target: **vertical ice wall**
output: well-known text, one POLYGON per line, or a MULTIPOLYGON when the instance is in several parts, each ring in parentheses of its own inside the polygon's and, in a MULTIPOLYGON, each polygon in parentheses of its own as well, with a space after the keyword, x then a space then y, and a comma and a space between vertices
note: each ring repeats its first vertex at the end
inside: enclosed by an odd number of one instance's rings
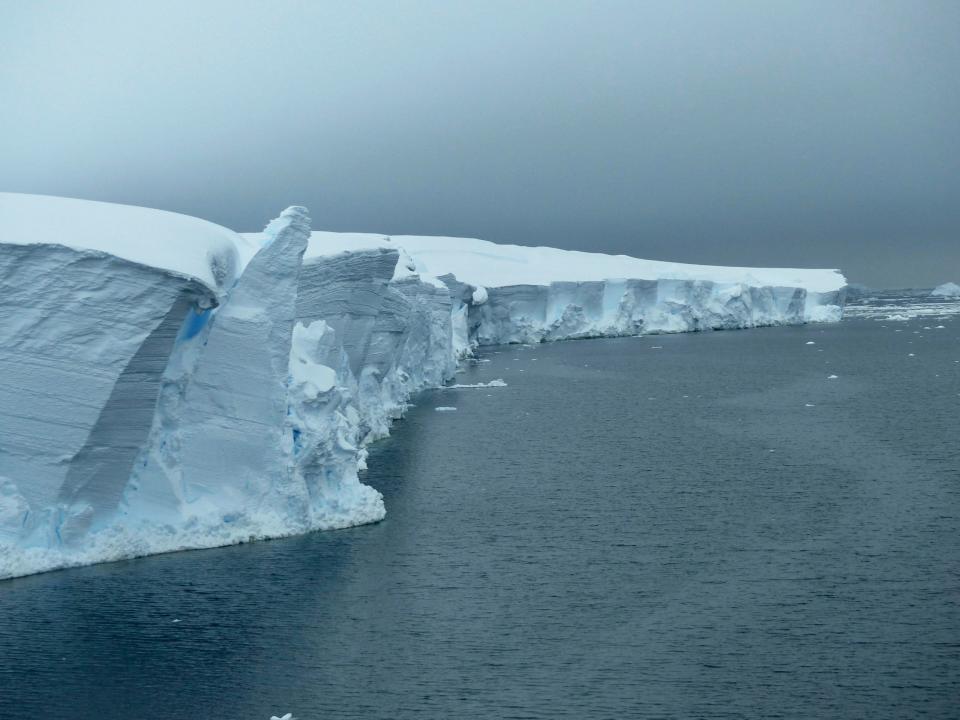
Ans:
POLYGON ((329 255, 316 254, 303 263, 297 297, 297 318, 290 361, 290 404, 295 468, 309 490, 313 527, 338 527, 381 519, 385 512, 380 494, 360 482, 357 472, 364 467, 367 443, 386 434, 392 420, 402 413, 410 396, 423 388, 438 385, 452 375, 456 366, 452 346, 450 294, 442 283, 424 281, 396 268, 406 261, 396 249, 377 249, 329 255))
POLYGON ((319 254, 320 246, 354 253, 379 248, 397 250, 408 255, 417 272, 437 275, 449 288, 453 302, 452 321, 455 348, 459 353, 474 345, 733 328, 839 320, 843 312, 845 278, 837 270, 703 266, 540 247, 504 245, 468 238, 313 232, 309 254, 319 254))
POLYGON ((250 261, 224 303, 195 335, 186 330, 168 371, 151 445, 138 467, 127 498, 129 520, 151 521, 164 516, 155 510, 166 507, 174 519, 180 516, 220 537, 246 533, 256 535, 307 526, 306 496, 292 469, 292 441, 287 406, 288 369, 301 260, 309 235, 309 218, 304 208, 290 207, 266 228, 264 245, 250 261))
POLYGON ((100 253, 47 244, 13 245, 0 245, 0 523, 0 539, 32 547, 76 543, 116 508, 136 456, 148 437, 164 368, 182 319, 192 308, 216 303, 215 292, 197 280, 100 253))
POLYGON ((301 532, 313 527, 308 491, 293 462, 294 447, 288 392, 292 333, 301 260, 309 235, 309 220, 303 208, 290 208, 266 228, 264 244, 217 308, 218 293, 191 277, 118 259, 103 253, 45 245, 0 245, 0 276, 4 284, 0 360, 10 381, 0 386, 0 477, 0 577, 89 562, 301 532))
POLYGON ((547 285, 518 285, 484 288, 483 304, 469 304, 468 321, 470 342, 480 345, 521 342, 525 343, 591 337, 608 337, 648 333, 681 332, 804 323, 810 319, 831 319, 834 309, 817 314, 821 303, 833 299, 811 298, 802 287, 759 287, 736 283, 715 283, 710 281, 662 279, 658 280, 625 279, 581 282, 553 282, 547 285))
POLYGON ((290 476, 288 429, 286 422, 286 380, 299 269, 309 234, 309 219, 304 208, 291 207, 266 229, 267 243, 249 263, 223 307, 218 310, 205 341, 202 359, 187 389, 180 427, 181 465, 184 469, 183 498, 199 515, 210 513, 229 520, 231 515, 247 511, 250 501, 259 502, 274 492, 282 496, 294 491, 290 476))

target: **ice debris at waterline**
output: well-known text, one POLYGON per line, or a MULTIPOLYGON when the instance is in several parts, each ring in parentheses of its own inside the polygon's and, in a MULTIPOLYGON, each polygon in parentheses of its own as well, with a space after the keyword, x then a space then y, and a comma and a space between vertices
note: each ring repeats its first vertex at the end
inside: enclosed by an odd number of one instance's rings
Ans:
POLYGON ((445 386, 440 389, 472 389, 498 387, 507 387, 508 384, 502 379, 496 379, 485 383, 484 382, 471 384, 456 384, 445 386))
MULTIPOLYGON (((0 568, 0 577, 176 550, 208 547, 373 522, 386 514, 381 495, 359 481, 370 441, 385 436, 414 393, 452 381, 459 361, 478 345, 837 320, 842 312, 845 280, 838 271, 707 267, 557 250, 498 245, 474 239, 407 237, 312 232, 305 208, 289 207, 261 233, 241 235, 203 220, 150 209, 43 196, 0 194, 0 568)), ((503 387, 494 379, 476 387, 503 387)))

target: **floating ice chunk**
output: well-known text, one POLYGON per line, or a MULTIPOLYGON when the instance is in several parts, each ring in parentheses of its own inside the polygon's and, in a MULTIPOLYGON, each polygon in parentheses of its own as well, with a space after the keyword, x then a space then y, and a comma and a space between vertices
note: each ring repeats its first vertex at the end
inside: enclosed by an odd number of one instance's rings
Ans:
POLYGON ((827 379, 838 379, 838 376, 834 374, 830 374, 827 379))
POLYGON ((270 720, 296 720, 291 713, 287 713, 282 716, 271 716, 270 720))
POLYGON ((808 341, 804 344, 809 345, 814 345, 816 344, 815 341, 808 341))
POLYGON ((477 388, 500 387, 506 387, 507 383, 501 379, 496 379, 487 383, 463 384, 457 384, 446 386, 440 389, 458 389, 477 388))
POLYGON ((908 357, 915 357, 915 354, 913 353, 908 353, 908 357))
POLYGON ((815 407, 815 405, 810 403, 805 403, 805 407, 815 407))
POLYGON ((452 406, 439 406, 435 407, 435 412, 453 412, 457 410, 457 408, 452 406))

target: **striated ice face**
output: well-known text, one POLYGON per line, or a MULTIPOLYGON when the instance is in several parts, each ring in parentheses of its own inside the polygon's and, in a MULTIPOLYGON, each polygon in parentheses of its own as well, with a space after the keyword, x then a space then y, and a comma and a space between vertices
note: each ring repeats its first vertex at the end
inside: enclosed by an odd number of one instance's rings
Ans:
POLYGON ((100 253, 54 245, 0 245, 0 274, 5 280, 0 298, 0 371, 5 379, 0 388, 0 477, 5 488, 0 494, 0 538, 19 545, 45 547, 79 541, 117 508, 137 456, 148 440, 164 371, 186 317, 191 319, 217 300, 208 287, 195 280, 100 253))

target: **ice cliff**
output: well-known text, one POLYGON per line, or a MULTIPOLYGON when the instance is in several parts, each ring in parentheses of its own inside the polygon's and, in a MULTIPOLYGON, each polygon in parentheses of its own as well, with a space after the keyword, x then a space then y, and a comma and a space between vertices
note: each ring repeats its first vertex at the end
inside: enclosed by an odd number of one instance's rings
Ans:
POLYGON ((414 393, 452 378, 458 360, 477 345, 839 320, 845 279, 837 271, 708 267, 542 248, 496 245, 482 240, 312 232, 306 209, 289 207, 261 233, 242 235, 198 219, 149 209, 39 196, 0 194, 0 578, 80 564, 362 524, 384 517, 382 497, 359 480, 369 442, 385 435, 414 393))

